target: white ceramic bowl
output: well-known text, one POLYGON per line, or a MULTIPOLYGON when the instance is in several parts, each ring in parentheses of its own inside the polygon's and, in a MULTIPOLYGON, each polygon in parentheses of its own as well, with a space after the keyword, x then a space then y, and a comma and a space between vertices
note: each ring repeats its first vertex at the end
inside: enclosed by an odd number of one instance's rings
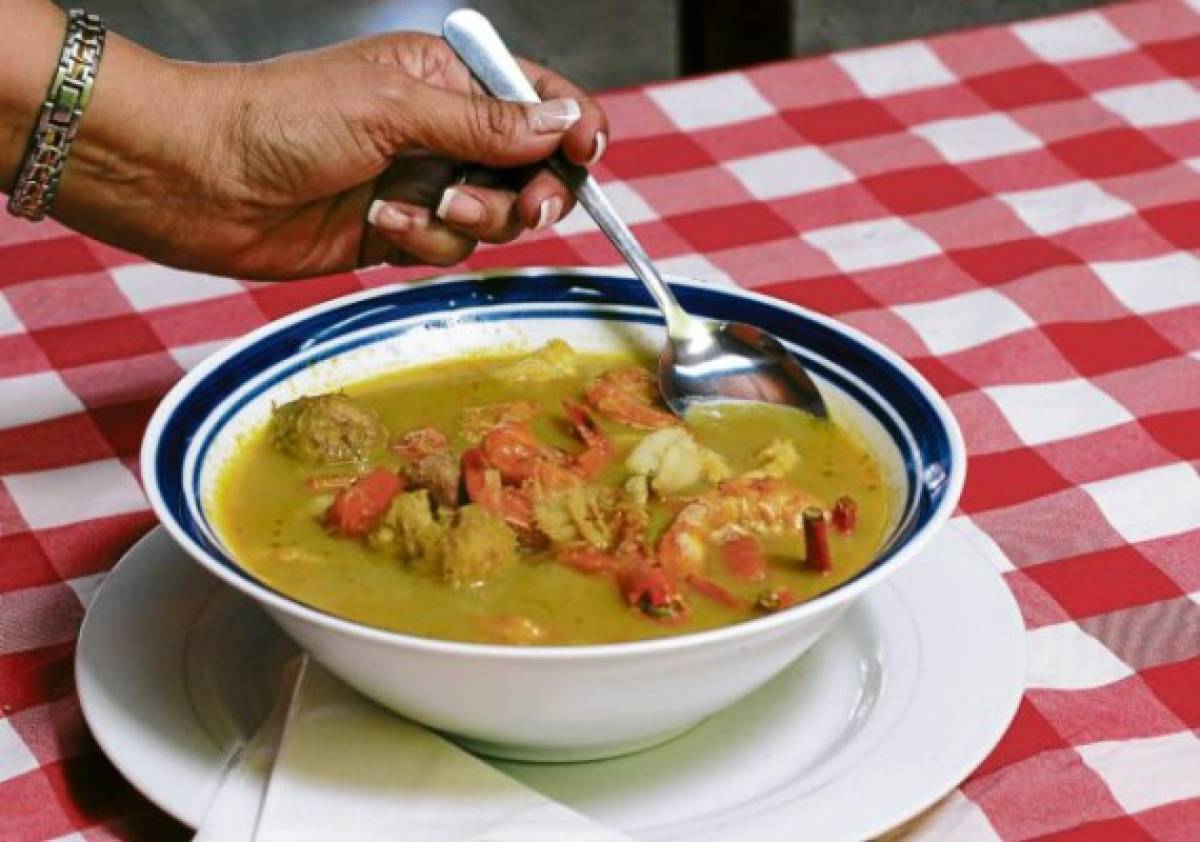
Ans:
POLYGON ((881 457, 895 498, 890 536, 873 564, 849 582, 788 611, 715 630, 642 642, 566 647, 526 647, 446 642, 385 631, 334 616, 289 598, 239 566, 210 523, 206 510, 216 474, 235 449, 239 433, 265 421, 272 404, 335 387, 383 371, 490 348, 532 348, 557 335, 582 350, 608 350, 633 344, 657 349, 662 326, 643 288, 624 273, 579 269, 532 269, 523 271, 457 276, 435 283, 373 290, 327 302, 258 329, 198 365, 163 398, 147 429, 141 455, 144 484, 157 516, 189 554, 219 578, 255 599, 289 635, 334 673, 379 703, 439 730, 484 753, 511 758, 564 761, 616 755, 660 742, 741 698, 782 670, 823 635, 852 601, 910 561, 952 512, 963 486, 965 457, 958 427, 944 403, 917 372, 880 344, 824 316, 744 291, 672 280, 682 304, 696 315, 757 323, 799 352, 822 386, 836 418, 863 434, 881 457))

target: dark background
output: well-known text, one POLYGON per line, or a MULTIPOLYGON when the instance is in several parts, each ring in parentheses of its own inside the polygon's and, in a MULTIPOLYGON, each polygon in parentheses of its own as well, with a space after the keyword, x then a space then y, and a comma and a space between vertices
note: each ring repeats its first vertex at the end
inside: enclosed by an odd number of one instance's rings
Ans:
MULTIPOLYGON (((893 41, 954 29, 1041 16, 1100 4, 1093 0, 746 0, 465 0, 87 0, 84 7, 101 15, 112 29, 165 55, 214 61, 256 59, 391 29, 439 30, 441 19, 454 8, 469 6, 487 13, 513 50, 546 63, 590 89, 618 87, 789 55, 805 55, 893 41)), ((79 0, 57 0, 64 7, 82 4, 79 0)))

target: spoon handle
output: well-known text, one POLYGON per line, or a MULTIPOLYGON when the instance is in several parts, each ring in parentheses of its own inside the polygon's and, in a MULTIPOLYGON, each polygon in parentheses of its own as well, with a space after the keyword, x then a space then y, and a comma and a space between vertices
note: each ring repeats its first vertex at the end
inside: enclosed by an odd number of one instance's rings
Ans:
MULTIPOLYGON (((547 164, 574 193, 577 199, 651 292, 664 316, 668 334, 673 339, 685 339, 694 334, 692 320, 682 308, 645 251, 613 207, 599 185, 584 168, 574 165, 557 154, 547 164)), ((447 16, 443 26, 444 37, 462 61, 493 96, 510 101, 530 103, 540 102, 540 97, 487 18, 474 10, 460 9, 447 16)))

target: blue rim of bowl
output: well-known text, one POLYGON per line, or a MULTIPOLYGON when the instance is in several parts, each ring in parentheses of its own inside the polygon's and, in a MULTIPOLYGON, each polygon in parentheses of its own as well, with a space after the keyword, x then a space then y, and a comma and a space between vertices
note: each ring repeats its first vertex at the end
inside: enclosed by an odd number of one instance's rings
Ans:
POLYGON ((255 577, 222 551, 198 503, 200 468, 214 439, 244 405, 277 383, 316 362, 417 329, 453 323, 556 318, 600 318, 655 325, 663 323, 644 287, 626 272, 569 268, 541 268, 454 276, 430 283, 383 287, 325 302, 264 326, 235 341, 194 368, 162 400, 148 426, 141 454, 143 480, 153 509, 169 532, 191 555, 224 580, 261 601, 350 633, 456 650, 526 653, 590 653, 658 649, 736 634, 742 627, 778 623, 852 597, 917 552, 951 513, 960 494, 966 465, 960 432, 944 402, 914 369, 879 343, 820 314, 753 293, 671 278, 671 284, 684 308, 698 316, 751 322, 783 339, 814 373, 845 391, 881 424, 901 454, 907 483, 904 513, 874 562, 850 580, 788 611, 717 629, 643 641, 531 647, 435 640, 359 623, 296 600, 255 577))

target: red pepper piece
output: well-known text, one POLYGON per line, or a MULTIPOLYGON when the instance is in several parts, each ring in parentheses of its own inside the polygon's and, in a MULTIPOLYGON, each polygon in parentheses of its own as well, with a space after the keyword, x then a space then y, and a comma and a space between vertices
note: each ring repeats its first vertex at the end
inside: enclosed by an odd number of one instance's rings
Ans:
POLYGON ((688 577, 687 582, 690 587, 699 594, 717 603, 727 607, 737 609, 745 607, 744 601, 714 581, 704 577, 693 575, 688 577))
POLYGON ((759 543, 755 538, 748 536, 731 539, 722 544, 721 548, 726 566, 731 575, 742 581, 755 582, 764 580, 767 575, 767 562, 759 543))
POLYGON ((480 448, 472 448, 463 452, 461 459, 465 486, 470 500, 498 514, 500 510, 499 474, 490 468, 480 448), (494 471, 494 480, 489 481, 488 470, 494 471))
POLYGON ((828 523, 823 510, 817 507, 809 507, 803 511, 803 517, 807 563, 820 573, 828 573, 831 568, 831 557, 828 540, 828 523))
POLYGON ((361 537, 370 531, 384 514, 393 499, 402 487, 402 481, 396 473, 380 467, 362 476, 350 487, 339 493, 326 512, 326 523, 333 532, 346 537, 361 537))
POLYGON ((662 567, 646 563, 636 563, 623 568, 618 577, 618 585, 628 605, 636 607, 644 614, 654 619, 665 620, 673 620, 682 619, 686 614, 687 606, 676 584, 662 567))
POLYGON ((842 496, 837 499, 832 511, 832 518, 834 526, 843 534, 848 534, 856 528, 858 521, 858 508, 856 502, 848 496, 842 496))
POLYGON ((575 469, 585 478, 590 478, 596 475, 610 462, 614 455, 612 443, 601 431, 591 414, 583 405, 571 400, 564 400, 562 405, 578 436, 585 446, 584 450, 573 458, 575 469))

